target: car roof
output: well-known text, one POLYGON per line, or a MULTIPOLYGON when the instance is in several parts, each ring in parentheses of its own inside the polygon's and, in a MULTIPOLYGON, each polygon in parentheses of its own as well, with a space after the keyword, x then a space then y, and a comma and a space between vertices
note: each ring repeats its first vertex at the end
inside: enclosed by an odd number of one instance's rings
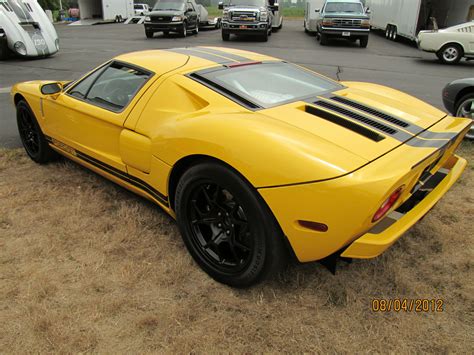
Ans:
POLYGON ((187 71, 185 72, 218 66, 236 64, 250 62, 276 60, 276 58, 248 51, 234 49, 221 47, 188 47, 184 48, 177 48, 141 51, 129 53, 118 56, 114 59, 138 66, 160 75, 174 70, 187 71))

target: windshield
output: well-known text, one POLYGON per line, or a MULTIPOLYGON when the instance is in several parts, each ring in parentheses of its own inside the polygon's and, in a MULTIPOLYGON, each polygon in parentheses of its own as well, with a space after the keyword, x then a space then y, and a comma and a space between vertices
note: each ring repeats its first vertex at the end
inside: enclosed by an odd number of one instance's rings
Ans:
POLYGON ((361 3, 355 3, 335 2, 329 2, 326 4, 325 11, 327 13, 353 13, 362 14, 364 13, 363 8, 361 3))
POLYGON ((185 2, 183 1, 179 1, 165 0, 163 1, 157 1, 153 8, 154 11, 167 10, 180 11, 184 11, 185 7, 185 2))
POLYGON ((266 5, 266 0, 229 0, 231 1, 226 1, 226 4, 229 6, 252 6, 265 7, 266 5))
POLYGON ((207 82, 211 82, 243 98, 247 101, 264 108, 309 97, 313 98, 324 93, 340 89, 342 86, 338 83, 296 66, 288 63, 277 62, 275 63, 268 63, 249 65, 228 69, 218 70, 203 74, 197 73, 193 75, 198 78, 204 78, 207 82))

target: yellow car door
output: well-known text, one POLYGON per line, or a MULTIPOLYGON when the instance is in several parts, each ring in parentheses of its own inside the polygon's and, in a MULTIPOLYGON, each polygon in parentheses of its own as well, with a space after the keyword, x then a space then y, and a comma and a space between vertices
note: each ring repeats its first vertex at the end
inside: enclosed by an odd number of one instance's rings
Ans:
POLYGON ((58 96, 45 98, 43 104, 45 131, 61 144, 71 147, 75 150, 123 171, 127 169, 122 161, 120 151, 120 135, 123 129, 124 122, 141 95, 150 84, 149 80, 152 76, 152 72, 117 61, 112 61, 96 70, 78 82, 74 83, 58 96))

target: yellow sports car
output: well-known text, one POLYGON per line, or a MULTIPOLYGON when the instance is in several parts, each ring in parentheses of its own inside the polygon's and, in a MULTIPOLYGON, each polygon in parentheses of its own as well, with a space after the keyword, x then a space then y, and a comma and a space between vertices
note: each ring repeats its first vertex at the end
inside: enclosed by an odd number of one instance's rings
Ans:
POLYGON ((453 117, 411 96, 384 86, 358 82, 336 82, 303 68, 272 57, 235 49, 208 47, 196 47, 137 52, 118 56, 74 82, 31 81, 17 84, 12 89, 21 139, 28 155, 37 163, 47 163, 59 153, 154 202, 176 219, 188 250, 199 265, 216 280, 237 287, 249 286, 278 271, 292 254, 300 261, 333 260, 338 256, 349 258, 370 258, 378 256, 427 213, 461 175, 467 162, 454 153, 469 128, 472 120, 453 117))

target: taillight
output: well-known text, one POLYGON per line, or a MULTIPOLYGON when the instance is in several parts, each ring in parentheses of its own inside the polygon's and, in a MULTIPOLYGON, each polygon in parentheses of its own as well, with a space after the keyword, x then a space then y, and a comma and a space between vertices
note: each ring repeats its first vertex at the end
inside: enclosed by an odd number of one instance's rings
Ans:
POLYGON ((375 222, 379 220, 386 215, 386 213, 390 210, 400 197, 404 186, 401 186, 390 195, 384 202, 377 211, 373 217, 372 222, 375 222))

